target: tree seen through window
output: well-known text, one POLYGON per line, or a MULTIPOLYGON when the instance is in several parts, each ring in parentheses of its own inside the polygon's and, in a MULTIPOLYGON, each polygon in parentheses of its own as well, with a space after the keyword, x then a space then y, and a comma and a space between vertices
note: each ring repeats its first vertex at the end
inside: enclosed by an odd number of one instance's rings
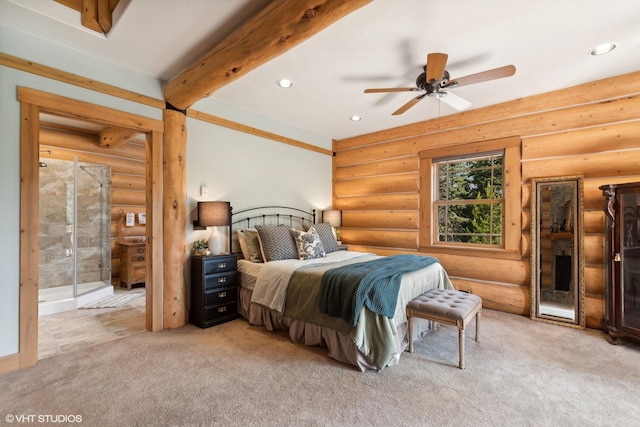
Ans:
POLYGON ((438 242, 457 243, 465 243, 502 246, 503 205, 503 152, 483 155, 472 158, 434 161, 434 167, 437 172, 438 196, 434 204, 438 221, 438 242))

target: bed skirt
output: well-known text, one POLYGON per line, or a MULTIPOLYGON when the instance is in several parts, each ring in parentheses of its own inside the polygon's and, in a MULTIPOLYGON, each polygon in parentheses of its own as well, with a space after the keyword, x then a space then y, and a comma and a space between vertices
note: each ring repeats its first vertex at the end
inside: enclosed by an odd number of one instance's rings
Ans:
MULTIPOLYGON (((281 330, 287 331, 292 342, 312 346, 321 346, 328 349, 328 356, 335 360, 355 366, 361 371, 378 369, 358 350, 350 335, 326 327, 280 315, 265 308, 251 303, 252 290, 239 287, 239 296, 238 311, 251 325, 264 326, 268 331, 281 330)), ((400 354, 408 347, 407 328, 406 322, 397 327, 397 333, 395 337, 396 351, 386 366, 393 366, 399 364, 400 354)), ((417 318, 414 321, 414 341, 422 338, 436 326, 434 322, 417 318)))

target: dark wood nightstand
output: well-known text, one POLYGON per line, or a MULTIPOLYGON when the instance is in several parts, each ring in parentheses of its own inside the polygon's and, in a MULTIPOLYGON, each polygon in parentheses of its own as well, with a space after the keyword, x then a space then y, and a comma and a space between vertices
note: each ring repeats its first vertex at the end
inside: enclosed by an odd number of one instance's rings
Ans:
POLYGON ((191 256, 191 305, 189 315, 189 321, 193 324, 205 328, 232 320, 238 317, 237 303, 238 299, 237 280, 237 257, 233 255, 221 255, 217 256, 191 256))

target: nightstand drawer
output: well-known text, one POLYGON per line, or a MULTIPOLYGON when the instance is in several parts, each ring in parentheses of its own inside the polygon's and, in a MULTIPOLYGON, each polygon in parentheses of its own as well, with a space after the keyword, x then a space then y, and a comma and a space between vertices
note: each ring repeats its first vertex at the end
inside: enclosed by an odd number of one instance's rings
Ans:
POLYGON ((130 263, 141 262, 145 261, 145 255, 144 251, 141 253, 130 253, 129 256, 130 263))
POLYGON ((129 254, 133 256, 134 255, 136 254, 140 255, 144 255, 146 251, 146 247, 144 245, 142 246, 130 247, 128 250, 129 254))
POLYGON ((204 277, 204 290, 206 291, 217 288, 231 286, 236 286, 236 278, 237 274, 235 270, 230 272, 210 275, 204 277))
POLYGON ((219 304, 223 304, 237 300, 237 286, 232 286, 230 287, 222 288, 210 291, 205 292, 204 299, 204 305, 209 306, 219 304))
POLYGON ((205 276, 213 274, 237 270, 237 259, 235 256, 219 257, 208 259, 204 258, 204 269, 203 273, 205 276))
POLYGON ((237 317, 237 305, 236 301, 234 301, 226 304, 206 307, 204 309, 204 322, 208 322, 217 320, 222 318, 231 317, 237 317))

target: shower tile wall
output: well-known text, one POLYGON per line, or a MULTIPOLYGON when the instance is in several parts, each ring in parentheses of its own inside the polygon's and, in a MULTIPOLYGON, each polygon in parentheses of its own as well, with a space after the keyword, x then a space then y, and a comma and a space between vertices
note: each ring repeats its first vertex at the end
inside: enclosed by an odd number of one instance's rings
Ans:
MULTIPOLYGON (((40 167, 40 193, 39 197, 40 223, 39 237, 40 245, 39 283, 41 289, 73 285, 73 223, 74 219, 73 200, 73 185, 74 165, 72 161, 46 159, 47 167, 40 167)), ((103 233, 102 226, 103 204, 102 191, 99 182, 80 168, 78 174, 78 194, 77 229, 78 283, 96 282, 104 280, 102 265, 103 233)))

